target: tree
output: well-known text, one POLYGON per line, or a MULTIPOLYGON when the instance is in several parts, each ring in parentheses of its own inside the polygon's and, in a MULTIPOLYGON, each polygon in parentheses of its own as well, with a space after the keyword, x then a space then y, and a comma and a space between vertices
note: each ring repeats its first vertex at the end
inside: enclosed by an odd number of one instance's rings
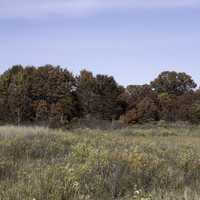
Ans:
POLYGON ((55 128, 57 128, 63 126, 65 124, 64 113, 64 107, 62 102, 58 102, 56 103, 51 105, 50 112, 50 127, 55 128))
POLYGON ((1 112, 0 117, 0 121, 4 123, 9 121, 9 117, 8 115, 9 111, 8 100, 8 89, 10 82, 10 76, 8 72, 4 72, 0 77, 0 114, 1 112))
POLYGON ((144 122, 152 120, 159 120, 159 115, 158 117, 159 109, 159 104, 157 94, 153 91, 149 85, 129 85, 126 89, 126 90, 121 96, 120 94, 121 100, 122 101, 126 102, 123 104, 126 105, 126 111, 123 117, 126 124, 133 124, 139 122, 144 122))
POLYGON ((42 66, 38 68, 32 67, 28 67, 24 68, 20 65, 16 65, 18 66, 14 66, 3 74, 0 78, 0 109, 3 122, 4 121, 20 124, 26 122, 37 122, 44 121, 47 123, 49 122, 51 117, 56 110, 60 112, 60 122, 63 120, 70 121, 73 117, 77 115, 77 111, 76 107, 77 103, 77 99, 75 94, 76 84, 75 79, 72 74, 66 69, 49 65, 42 66))
POLYGON ((34 100, 33 105, 35 112, 35 116, 37 123, 44 124, 48 124, 49 120, 49 108, 48 103, 44 100, 37 100, 39 101, 35 101, 34 100))
POLYGON ((190 76, 185 73, 178 73, 174 71, 164 71, 166 72, 162 72, 155 80, 151 82, 151 86, 157 93, 162 94, 160 93, 165 93, 173 95, 181 95, 185 93, 189 92, 196 88, 196 83, 192 80, 191 76, 190 76))
POLYGON ((61 115, 63 119, 66 118, 67 120, 71 120, 76 114, 75 109, 76 109, 74 91, 76 87, 75 79, 72 74, 67 69, 63 69, 58 66, 56 67, 50 65, 40 66, 37 70, 34 70, 32 76, 35 78, 31 79, 30 90, 30 95, 32 100, 35 101, 45 101, 49 109, 48 117, 50 119, 51 114, 50 110, 55 110, 49 108, 54 107, 55 104, 57 108, 59 106, 58 105, 62 104, 62 111, 61 115))
POLYGON ((177 106, 177 119, 175 120, 186 121, 192 121, 193 116, 192 118, 193 108, 196 107, 192 105, 194 105, 198 102, 198 98, 196 94, 194 93, 196 92, 189 92, 177 97, 176 108, 177 106))
POLYGON ((76 93, 78 98, 79 104, 79 106, 81 110, 81 115, 83 116, 87 116, 93 113, 95 102, 95 91, 96 83, 95 78, 92 73, 86 70, 82 70, 80 73, 80 75, 76 78, 77 82, 77 88, 76 93))
POLYGON ((196 85, 190 76, 185 73, 170 72, 168 71, 162 73, 149 85, 130 85, 125 89, 117 83, 113 77, 99 74, 95 76, 90 72, 86 70, 82 70, 79 76, 75 78, 71 72, 58 66, 47 65, 38 67, 31 66, 25 67, 19 65, 15 65, 0 76, 0 121, 4 123, 9 123, 18 124, 35 122, 40 123, 54 127, 58 127, 66 125, 74 119, 85 117, 90 117, 103 120, 123 119, 125 123, 130 124, 147 122, 154 120, 156 121, 161 119, 173 122, 179 120, 199 123, 200 119, 200 94, 199 90, 194 91, 196 85))
POLYGON ((198 90, 193 93, 195 94, 192 94, 192 96, 188 98, 183 98, 187 100, 187 106, 183 106, 187 109, 185 113, 187 112, 186 116, 187 116, 186 120, 196 124, 200 123, 200 89, 198 89, 198 90))
POLYGON ((167 121, 175 122, 177 119, 178 110, 180 109, 179 107, 180 105, 178 103, 178 97, 176 95, 170 94, 171 95, 164 93, 166 94, 163 94, 159 95, 160 110, 159 111, 160 119, 167 121))
POLYGON ((114 79, 113 77, 105 75, 97 75, 95 78, 92 73, 85 70, 81 71, 79 78, 78 76, 77 79, 77 94, 82 112, 83 117, 84 116, 91 116, 97 118, 97 119, 110 120, 114 119, 119 117, 119 105, 117 99, 120 94, 121 94, 122 88, 117 83, 114 79))
POLYGON ((94 113, 98 118, 106 120, 110 120, 119 118, 119 116, 118 116, 120 108, 118 102, 118 96, 122 93, 123 89, 122 87, 118 85, 114 78, 112 76, 102 75, 97 75, 96 78, 94 102, 95 102, 94 107, 94 113))
POLYGON ((2 78, 1 80, 7 81, 3 84, 6 85, 6 94, 7 92, 6 99, 7 97, 6 101, 8 105, 7 110, 8 108, 7 112, 10 114, 6 114, 10 117, 8 117, 11 121, 20 125, 23 119, 23 115, 25 114, 26 94, 26 90, 24 82, 24 70, 22 66, 21 65, 18 65, 14 66, 6 72, 3 76, 5 75, 5 77, 10 77, 7 80, 2 78))

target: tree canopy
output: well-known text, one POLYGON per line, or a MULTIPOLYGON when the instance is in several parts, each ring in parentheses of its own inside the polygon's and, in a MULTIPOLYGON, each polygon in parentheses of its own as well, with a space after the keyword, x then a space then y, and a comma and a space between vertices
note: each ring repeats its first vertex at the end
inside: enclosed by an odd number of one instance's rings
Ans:
POLYGON ((15 124, 33 123, 58 127, 65 126, 74 120, 87 118, 88 119, 108 120, 109 121, 117 120, 127 124, 142 123, 150 121, 157 121, 161 120, 174 121, 181 120, 196 123, 200 123, 200 91, 195 89, 197 85, 189 74, 183 73, 166 71, 161 73, 156 79, 149 84, 141 85, 130 85, 125 88, 119 85, 113 77, 108 75, 100 74, 95 75, 91 72, 86 70, 82 70, 79 75, 75 76, 68 70, 59 66, 46 65, 37 67, 31 66, 24 67, 20 65, 16 65, 3 73, 0 77, 0 122, 15 124))
POLYGON ((178 73, 174 71, 164 71, 166 72, 162 72, 155 80, 151 82, 151 87, 158 93, 165 93, 177 95, 181 95, 188 92, 193 91, 197 86, 197 84, 192 80, 191 76, 190 76, 185 73, 178 73))

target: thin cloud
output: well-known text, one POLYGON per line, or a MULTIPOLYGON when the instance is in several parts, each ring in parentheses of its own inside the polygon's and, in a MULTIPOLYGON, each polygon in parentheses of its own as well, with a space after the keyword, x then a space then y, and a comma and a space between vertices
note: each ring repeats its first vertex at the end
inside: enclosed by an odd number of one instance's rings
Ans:
POLYGON ((31 18, 42 17, 53 15, 61 15, 71 17, 75 17, 91 15, 100 12, 107 10, 111 10, 134 9, 155 9, 183 7, 195 7, 200 5, 200 0, 27 0, 0 0, 0 17, 6 17, 4 18, 11 17, 18 17, 31 18))

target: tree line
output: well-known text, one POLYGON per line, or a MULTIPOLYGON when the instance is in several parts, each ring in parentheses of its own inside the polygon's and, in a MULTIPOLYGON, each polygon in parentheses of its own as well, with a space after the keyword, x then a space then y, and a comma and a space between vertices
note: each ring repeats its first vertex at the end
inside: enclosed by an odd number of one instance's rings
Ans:
POLYGON ((38 67, 30 66, 24 67, 20 65, 16 65, 3 73, 0 77, 0 121, 2 124, 6 123, 17 124, 19 125, 28 123, 43 124, 57 127, 66 125, 75 120, 87 118, 112 121, 113 120, 118 120, 128 125, 138 123, 163 120, 173 122, 180 120, 195 123, 200 123, 200 91, 190 75, 173 71, 167 71, 163 72, 154 80, 148 84, 142 85, 131 85, 124 87, 118 84, 112 76, 99 74, 95 76, 92 72, 83 69, 78 76, 74 76, 70 71, 59 66, 46 65, 38 67))

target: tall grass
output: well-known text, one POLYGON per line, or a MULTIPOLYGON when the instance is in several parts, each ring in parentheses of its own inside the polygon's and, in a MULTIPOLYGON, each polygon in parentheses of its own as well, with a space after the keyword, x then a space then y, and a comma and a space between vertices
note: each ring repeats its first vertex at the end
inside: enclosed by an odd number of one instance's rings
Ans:
POLYGON ((53 130, 47 128, 31 127, 24 127, 4 126, 0 127, 0 200, 110 200, 114 199, 119 200, 162 200, 178 199, 193 200, 200 199, 200 127, 183 124, 165 124, 160 123, 155 125, 151 124, 118 130, 103 131, 99 130, 79 129, 71 131, 53 130))

